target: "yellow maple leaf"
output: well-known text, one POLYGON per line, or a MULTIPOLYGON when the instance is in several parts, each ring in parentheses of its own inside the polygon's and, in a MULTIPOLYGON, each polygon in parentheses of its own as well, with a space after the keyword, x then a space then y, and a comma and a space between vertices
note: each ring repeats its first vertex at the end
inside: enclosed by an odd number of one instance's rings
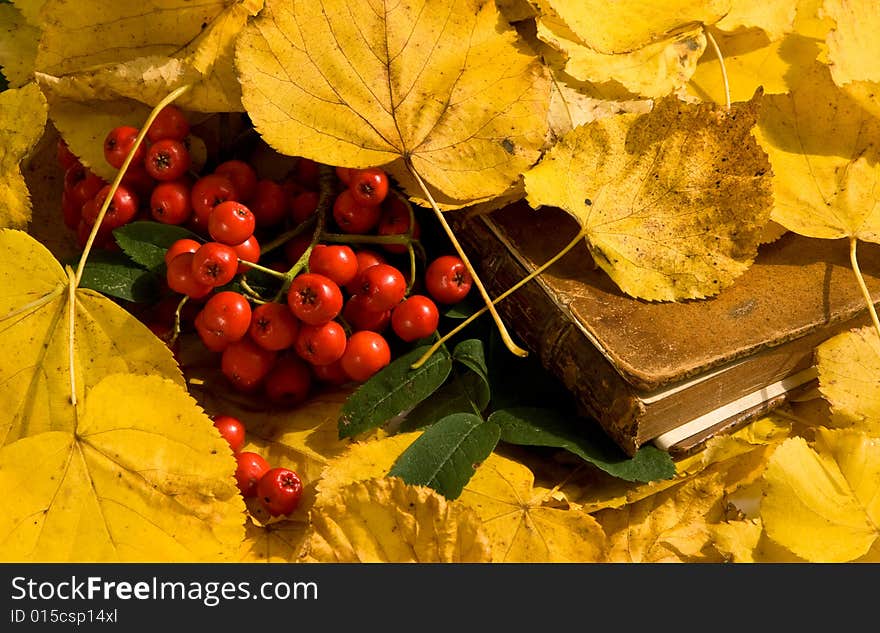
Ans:
MULTIPOLYGON (((29 23, 19 7, 11 3, 1 3, 0 8, 0 65, 3 75, 11 87, 20 87, 32 80, 40 30, 33 24, 29 23)), ((18 3, 24 6, 29 3, 18 3)))
POLYGON ((602 559, 605 537, 599 525, 592 516, 577 509, 558 509, 552 505, 551 490, 534 486, 534 475, 528 468, 518 462, 493 453, 477 470, 462 492, 459 501, 475 510, 481 519, 492 546, 493 562, 595 562, 602 559))
POLYGON ((71 314, 70 279, 60 265, 45 248, 25 233, 8 229, 0 231, 0 284, 4 289, 0 299, 0 385, 0 445, 44 431, 72 431, 76 426, 76 411, 71 405, 72 389, 77 401, 105 376, 116 373, 155 374, 183 383, 179 368, 167 347, 142 324, 112 301, 91 290, 79 289, 73 295, 74 332, 70 332, 71 314))
POLYGON ((650 114, 625 114, 597 121, 568 133, 538 164, 524 175, 529 202, 534 208, 544 205, 561 207, 578 220, 594 260, 629 295, 651 300, 672 300, 712 296, 734 281, 751 264, 770 212, 771 200, 768 159, 751 134, 760 101, 757 96, 750 103, 736 104, 729 114, 710 104, 686 104, 670 96, 656 102, 650 114))
POLYGON ((759 121, 758 139, 768 154, 773 168, 774 220, 791 230, 807 236, 830 239, 848 237, 871 241, 880 241, 880 208, 875 193, 880 175, 876 140, 880 135, 880 122, 868 114, 833 83, 828 68, 817 63, 788 94, 766 96, 759 121))
POLYGON ((309 530, 300 554, 300 561, 309 562, 488 562, 491 556, 489 542, 474 511, 457 502, 451 502, 427 487, 406 485, 400 478, 383 478, 350 483, 321 498, 321 502, 312 510, 309 530))
MULTIPOLYGON (((551 489, 534 486, 534 475, 527 467, 515 461, 493 453, 480 465, 457 501, 474 509, 482 520, 490 542, 495 562, 597 561, 601 558, 603 536, 592 518, 577 509, 559 509, 554 507, 551 489)), ((318 483, 318 499, 333 494, 351 483, 387 474, 396 459, 421 433, 411 431, 379 440, 358 443, 328 465, 318 483)))
POLYGON ((181 386, 160 376, 108 375, 88 391, 86 399, 77 406, 77 431, 50 431, 31 435, 0 448, 0 489, 7 500, 0 521, 0 561, 199 561, 227 559, 243 537, 244 507, 232 474, 236 465, 229 446, 181 386))
POLYGON ((719 522, 723 513, 722 500, 724 489, 722 478, 718 473, 710 472, 621 508, 602 510, 594 515, 607 534, 608 544, 606 560, 610 562, 710 562, 717 560, 717 555, 711 546, 711 533, 708 525, 719 522))
POLYGON ((874 437, 880 437, 880 353, 877 331, 873 328, 867 327, 842 333, 822 343, 817 349, 817 361, 819 373, 819 389, 831 406, 832 423, 838 427, 851 427, 874 437))
POLYGON ((382 165, 413 195, 420 189, 407 164, 427 183, 438 203, 449 208, 490 198, 505 191, 538 157, 546 133, 549 86, 541 63, 517 48, 517 33, 502 20, 492 0, 436 0, 427 11, 422 1, 403 0, 381 10, 367 2, 353 3, 343 0, 292 3, 270 1, 237 41, 236 59, 246 108, 263 138, 279 152, 348 167, 382 165))
POLYGON ((855 431, 818 429, 815 445, 812 449, 803 438, 792 438, 783 443, 773 454, 765 474, 765 487, 760 509, 761 519, 770 538, 804 559, 814 562, 845 562, 855 560, 869 552, 880 533, 880 440, 855 431))
POLYGON ((32 83, 21 88, 7 90, 0 93, 0 147, 4 148, 0 156, 0 228, 24 228, 30 219, 31 209, 29 193, 20 169, 20 164, 37 143, 42 135, 46 122, 46 103, 40 90, 32 83))

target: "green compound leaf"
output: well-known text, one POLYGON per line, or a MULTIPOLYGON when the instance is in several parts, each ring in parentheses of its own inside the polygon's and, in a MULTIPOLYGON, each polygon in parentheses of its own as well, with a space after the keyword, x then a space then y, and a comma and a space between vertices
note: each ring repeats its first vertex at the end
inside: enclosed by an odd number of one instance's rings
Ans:
POLYGON ((359 387, 346 401, 342 408, 338 424, 339 439, 353 436, 378 427, 403 412, 412 408, 433 393, 445 382, 451 371, 453 361, 445 349, 438 350, 418 369, 413 370, 409 367, 427 350, 427 346, 420 346, 395 360, 359 387))
POLYGON ((150 270, 154 270, 164 264, 164 257, 167 250, 177 240, 187 238, 202 242, 199 236, 183 227, 147 221, 138 221, 125 225, 114 230, 113 234, 117 243, 125 254, 133 261, 150 270))
POLYGON ((457 498, 478 467, 493 451, 500 437, 500 430, 497 424, 473 414, 459 413, 445 417, 423 432, 397 459, 387 475, 401 477, 407 484, 428 486, 450 499, 457 498))
POLYGON ((490 391, 489 372, 486 361, 483 341, 479 339, 468 339, 455 346, 452 355, 454 361, 463 365, 482 380, 474 386, 479 387, 475 394, 474 402, 482 410, 487 406, 490 398, 490 391))
POLYGON ((105 295, 137 303, 148 303, 158 300, 160 293, 159 280, 154 273, 135 264, 125 254, 99 251, 91 253, 84 267, 80 287, 92 289, 105 295))
POLYGON ((515 407, 496 411, 488 418, 501 428, 501 440, 512 444, 561 448, 574 454, 613 476, 628 481, 645 482, 671 478, 675 473, 675 467, 668 453, 649 445, 643 446, 631 459, 594 425, 589 425, 587 420, 578 420, 567 414, 551 409, 524 407, 515 407))

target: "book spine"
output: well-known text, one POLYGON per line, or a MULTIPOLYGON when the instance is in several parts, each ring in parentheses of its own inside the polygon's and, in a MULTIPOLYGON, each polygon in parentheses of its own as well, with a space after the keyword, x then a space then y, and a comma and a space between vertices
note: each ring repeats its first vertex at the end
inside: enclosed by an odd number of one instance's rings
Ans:
MULTIPOLYGON (((633 456, 645 439, 639 435, 640 420, 645 412, 644 404, 632 393, 631 388, 596 347, 574 323, 563 304, 538 278, 528 283, 496 306, 508 328, 514 332, 528 349, 537 355, 544 367, 561 381, 585 410, 628 455, 633 456)), ((450 213, 447 217, 491 296, 497 296, 518 282, 530 272, 517 260, 504 243, 480 217, 469 217, 460 213, 450 213)))

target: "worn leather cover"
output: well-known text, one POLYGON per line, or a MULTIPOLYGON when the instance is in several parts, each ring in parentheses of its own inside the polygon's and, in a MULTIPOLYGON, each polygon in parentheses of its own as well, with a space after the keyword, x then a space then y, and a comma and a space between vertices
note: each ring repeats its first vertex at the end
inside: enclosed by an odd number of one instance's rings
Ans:
MULTIPOLYGON (((776 379, 811 363, 814 344, 835 333, 867 321, 865 303, 850 266, 848 241, 811 239, 789 233, 773 243, 762 246, 754 264, 735 283, 713 298, 669 303, 643 301, 623 294, 602 270, 594 267, 586 246, 577 247, 543 274, 498 305, 508 327, 567 385, 616 442, 630 454, 651 437, 709 409, 752 387, 760 372, 776 379), (737 369, 699 384, 700 397, 688 399, 687 388, 659 400, 667 411, 679 411, 666 422, 655 418, 647 429, 643 423, 659 392, 732 365, 737 369), (737 362, 756 358, 754 368, 737 362), (692 412, 675 408, 700 408, 692 412)), ((470 217, 465 213, 449 214, 457 233, 487 287, 495 297, 561 250, 578 231, 574 219, 558 209, 544 208, 537 212, 521 202, 485 216, 470 217)), ((863 243, 858 248, 860 266, 876 303, 880 296, 880 246, 863 243)))

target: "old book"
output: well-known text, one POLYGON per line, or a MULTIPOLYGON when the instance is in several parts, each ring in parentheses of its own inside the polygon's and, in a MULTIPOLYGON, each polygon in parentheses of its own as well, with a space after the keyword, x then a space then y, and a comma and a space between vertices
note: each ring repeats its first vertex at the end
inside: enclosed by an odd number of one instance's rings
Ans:
MULTIPOLYGON (((587 246, 580 246, 497 306, 507 325, 574 394, 585 409, 629 455, 648 441, 674 453, 692 450, 714 434, 740 426, 782 402, 794 392, 815 385, 814 348, 835 333, 870 323, 865 303, 850 266, 848 241, 810 239, 790 233, 760 248, 756 261, 735 283, 713 298, 666 303, 642 301, 623 294, 603 270, 593 267, 587 246)), ((577 232, 575 221, 559 209, 532 210, 522 202, 487 215, 450 214, 454 228, 492 296, 496 296, 559 252, 577 232)), ((860 244, 859 261, 874 302, 880 301, 880 245, 860 244)))

